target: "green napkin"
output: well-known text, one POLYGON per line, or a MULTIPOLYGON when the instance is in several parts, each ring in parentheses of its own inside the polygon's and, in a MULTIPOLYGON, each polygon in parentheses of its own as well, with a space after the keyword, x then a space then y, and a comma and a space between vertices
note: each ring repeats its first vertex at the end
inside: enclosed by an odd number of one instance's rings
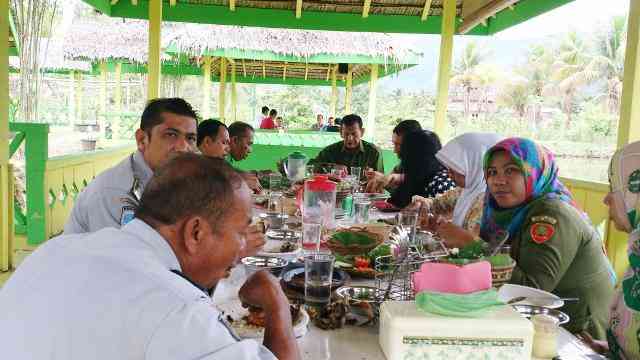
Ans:
POLYGON ((499 301, 497 291, 494 289, 487 290, 468 294, 453 294, 425 291, 419 293, 416 297, 416 304, 419 310, 430 313, 447 316, 456 317, 481 317, 506 304, 499 301))

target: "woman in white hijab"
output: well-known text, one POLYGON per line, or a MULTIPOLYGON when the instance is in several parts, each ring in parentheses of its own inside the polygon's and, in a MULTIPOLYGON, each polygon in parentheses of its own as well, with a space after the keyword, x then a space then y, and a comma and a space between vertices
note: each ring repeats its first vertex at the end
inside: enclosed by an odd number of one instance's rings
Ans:
POLYGON ((491 133, 466 133, 453 139, 444 146, 436 155, 440 163, 448 169, 450 175, 456 184, 456 188, 434 199, 415 197, 413 201, 422 203, 423 210, 432 216, 424 216, 421 222, 422 226, 438 233, 449 247, 461 247, 478 237, 486 188, 483 169, 483 153, 505 137, 491 133))

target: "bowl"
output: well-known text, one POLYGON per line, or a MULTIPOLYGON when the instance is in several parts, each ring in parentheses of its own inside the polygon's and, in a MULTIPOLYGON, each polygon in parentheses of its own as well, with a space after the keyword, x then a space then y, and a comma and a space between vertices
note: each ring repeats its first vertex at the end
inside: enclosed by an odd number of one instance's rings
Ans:
POLYGON ((564 306, 564 301, 560 300, 556 295, 536 288, 513 284, 503 284, 498 291, 498 300, 506 303, 513 299, 520 297, 530 298, 513 304, 511 305, 527 305, 540 307, 544 307, 552 309, 559 308, 564 306), (544 301, 544 299, 549 299, 549 301, 544 301))
POLYGON ((511 305, 514 309, 526 318, 531 319, 532 316, 542 314, 548 315, 558 320, 558 324, 560 325, 568 323, 570 320, 569 316, 563 312, 555 309, 551 309, 543 307, 538 306, 526 305, 511 305))
POLYGON ((260 213, 260 217, 266 224, 268 229, 282 229, 287 220, 289 216, 286 214, 270 212, 265 213, 260 213))
POLYGON ((341 256, 352 255, 361 255, 367 253, 382 243, 385 239, 380 234, 372 232, 364 228, 355 227, 345 229, 336 231, 327 242, 327 245, 331 251, 341 256), (351 234, 349 243, 340 240, 341 236, 344 239, 349 233, 351 234), (368 241, 363 242, 364 238, 368 238, 368 241))
POLYGON ((363 286, 343 286, 336 290, 336 295, 343 298, 351 304, 362 303, 380 303, 385 295, 383 291, 375 287, 361 285, 363 286))
POLYGON ((268 271, 275 275, 279 275, 283 268, 289 264, 289 261, 283 258, 274 256, 255 256, 251 257, 246 257, 241 260, 244 265, 251 271, 267 270, 268 271))

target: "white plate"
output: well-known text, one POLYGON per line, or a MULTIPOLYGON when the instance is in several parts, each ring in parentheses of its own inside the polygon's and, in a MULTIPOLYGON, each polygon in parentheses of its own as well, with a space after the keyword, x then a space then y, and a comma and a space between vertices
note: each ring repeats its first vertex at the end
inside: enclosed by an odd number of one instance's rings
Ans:
POLYGON ((290 252, 279 252, 280 248, 284 243, 283 241, 275 240, 267 240, 263 248, 258 254, 260 256, 272 256, 284 258, 288 260, 292 260, 299 256, 301 250, 298 245, 295 250, 290 252))
POLYGON ((517 297, 526 297, 537 298, 535 299, 527 299, 510 305, 527 305, 540 306, 553 309, 559 308, 564 305, 564 301, 560 300, 556 295, 539 289, 513 284, 504 284, 498 291, 498 299, 506 303, 506 302, 517 297), (549 298, 549 301, 544 300, 549 298))
MULTIPOLYGON (((248 309, 244 308, 238 300, 234 300, 217 306, 219 311, 223 312, 225 319, 229 316, 235 321, 230 323, 231 327, 238 337, 248 339, 260 339, 264 337, 264 328, 247 324, 242 318, 248 314, 248 309)), ((294 335, 297 338, 304 336, 307 332, 310 319, 308 314, 302 307, 300 310, 300 314, 294 323, 293 329, 294 335)))

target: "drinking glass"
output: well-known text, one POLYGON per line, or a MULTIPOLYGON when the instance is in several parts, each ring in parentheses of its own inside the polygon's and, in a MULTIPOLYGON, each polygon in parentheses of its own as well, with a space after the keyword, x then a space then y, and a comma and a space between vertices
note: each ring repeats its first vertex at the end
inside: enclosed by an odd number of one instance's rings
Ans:
POLYGON ((321 224, 317 223, 303 223, 302 228, 302 247, 304 252, 319 252, 320 248, 322 228, 321 224))
POLYGON ((354 222, 357 224, 361 224, 368 223, 369 219, 369 213, 371 206, 371 201, 362 199, 354 200, 354 222))
POLYGON ((282 192, 272 191, 269 195, 267 208, 267 212, 275 213, 279 213, 282 212, 282 208, 283 194, 282 192))
POLYGON ((418 211, 414 210, 404 210, 398 214, 398 224, 401 225, 409 230, 409 240, 410 244, 415 245, 415 240, 416 228, 418 217, 418 211))
POLYGON ((362 173, 362 169, 361 167, 357 167, 354 166, 350 167, 350 175, 352 175, 356 176, 358 184, 360 180, 362 173))
POLYGON ((331 287, 335 257, 329 254, 312 254, 304 256, 305 272, 305 296, 304 294, 305 305, 313 307, 322 307, 328 305, 331 297, 331 287))
POLYGON ((271 173, 273 174, 269 174, 269 190, 273 192, 273 191, 277 191, 280 189, 282 181, 282 175, 278 173, 271 173))

